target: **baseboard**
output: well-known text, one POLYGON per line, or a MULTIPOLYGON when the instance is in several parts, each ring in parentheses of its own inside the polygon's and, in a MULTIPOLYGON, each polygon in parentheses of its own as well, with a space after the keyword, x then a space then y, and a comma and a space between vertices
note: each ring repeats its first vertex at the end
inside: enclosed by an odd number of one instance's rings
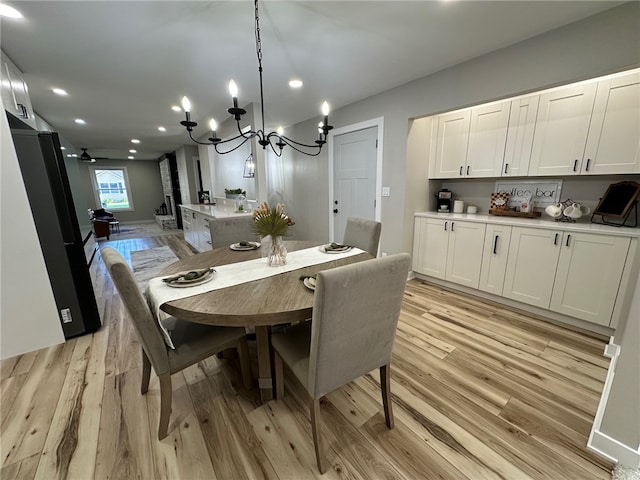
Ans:
POLYGON ((633 468, 640 468, 640 447, 635 450, 602 432, 600 430, 601 425, 613 381, 616 366, 620 351, 620 346, 615 344, 612 337, 608 345, 605 347, 604 356, 611 358, 603 391, 596 413, 587 445, 590 450, 611 461, 633 468))

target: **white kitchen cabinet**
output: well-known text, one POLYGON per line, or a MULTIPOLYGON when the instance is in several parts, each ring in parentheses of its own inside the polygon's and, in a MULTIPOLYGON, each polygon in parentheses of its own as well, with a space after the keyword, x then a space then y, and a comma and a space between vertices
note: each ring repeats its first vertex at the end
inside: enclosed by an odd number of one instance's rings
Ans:
POLYGON ((501 176, 511 107, 511 102, 507 101, 476 107, 471 110, 471 115, 466 163, 462 170, 464 176, 473 178, 482 177, 496 177, 501 176))
POLYGON ((502 169, 511 102, 501 102, 453 112, 438 116, 432 127, 432 157, 430 178, 489 177, 499 176, 502 169))
POLYGON ((487 224, 486 228, 483 251, 481 273, 480 271, 479 289, 496 295, 502 295, 511 235, 512 227, 503 225, 491 224, 487 224))
POLYGON ((528 175, 532 176, 561 175, 578 175, 583 167, 585 148, 596 93, 597 83, 591 82, 551 91, 540 96, 538 112, 533 140, 532 152, 528 175))
POLYGON ((550 302, 562 239, 562 231, 530 228, 513 227, 510 242, 503 289, 503 296, 531 305, 548 309, 550 302))
POLYGON ((532 150, 534 132, 540 98, 538 94, 512 100, 506 139, 506 144, 501 174, 503 177, 516 176, 526 176, 528 173, 532 150))
POLYGON ((631 239, 627 237, 597 235, 564 231, 550 305, 551 310, 594 323, 609 326, 614 308, 631 239))
POLYGON ((432 149, 430 167, 430 178, 456 178, 463 175, 466 162, 471 114, 471 109, 460 110, 437 116, 432 125, 432 149))
POLYGON ((196 214, 197 222, 197 229, 198 249, 202 252, 213 249, 212 248, 211 236, 209 226, 210 217, 198 213, 196 214))
POLYGON ((5 109, 9 112, 34 128, 36 128, 36 123, 29 94, 28 88, 21 71, 3 54, 0 76, 2 79, 2 102, 5 109))
POLYGON ((414 238, 418 253, 414 259, 414 270, 420 273, 474 288, 478 288, 484 238, 485 225, 480 223, 423 218, 416 218, 414 238))
POLYGON ((198 244, 196 224, 196 213, 187 209, 181 209, 184 237, 185 241, 195 248, 198 248, 198 244))
POLYGON ((606 79, 599 82, 589 130, 581 173, 589 175, 639 173, 640 169, 640 71, 634 73, 606 79))

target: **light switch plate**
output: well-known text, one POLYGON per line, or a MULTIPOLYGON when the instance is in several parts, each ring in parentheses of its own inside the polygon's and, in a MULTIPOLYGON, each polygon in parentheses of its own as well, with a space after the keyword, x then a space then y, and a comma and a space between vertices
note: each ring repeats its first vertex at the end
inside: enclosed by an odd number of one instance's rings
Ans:
POLYGON ((385 197, 390 197, 390 187, 382 187, 382 196, 385 197))

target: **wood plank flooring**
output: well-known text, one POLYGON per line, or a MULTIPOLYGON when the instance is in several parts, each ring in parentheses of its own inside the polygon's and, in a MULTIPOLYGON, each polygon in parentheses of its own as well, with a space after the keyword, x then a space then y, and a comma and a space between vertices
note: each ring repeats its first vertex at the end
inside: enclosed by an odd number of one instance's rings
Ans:
MULTIPOLYGON (((376 371, 322 398, 322 432, 329 468, 323 479, 609 479, 613 465, 587 450, 586 444, 609 362, 602 355, 606 340, 549 323, 530 315, 414 280, 408 282, 393 354, 391 381, 395 429, 386 429, 376 371)), ((160 442, 156 435, 159 412, 159 383, 154 375, 147 396, 140 395, 141 364, 140 347, 100 256, 90 268, 104 325, 98 332, 56 346, 4 360, 0 364, 0 479, 280 479, 318 479, 306 398, 300 386, 287 374, 285 398, 261 405, 257 388, 247 392, 242 386, 237 360, 211 358, 173 376, 173 398, 169 436, 160 442)), ((130 251, 169 245, 179 258, 194 254, 179 234, 108 242, 128 259, 130 251)), ((255 377, 255 345, 250 344, 255 377)))

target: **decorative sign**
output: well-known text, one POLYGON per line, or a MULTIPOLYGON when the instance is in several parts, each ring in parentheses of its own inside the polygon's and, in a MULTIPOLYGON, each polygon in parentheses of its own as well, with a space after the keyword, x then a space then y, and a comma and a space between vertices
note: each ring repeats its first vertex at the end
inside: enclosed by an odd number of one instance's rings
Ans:
POLYGON ((508 207, 519 207, 523 200, 530 195, 531 203, 534 208, 544 208, 549 205, 558 203, 560 199, 562 184, 562 180, 544 181, 546 182, 534 181, 502 181, 496 181, 494 192, 501 192, 509 194, 508 207))

